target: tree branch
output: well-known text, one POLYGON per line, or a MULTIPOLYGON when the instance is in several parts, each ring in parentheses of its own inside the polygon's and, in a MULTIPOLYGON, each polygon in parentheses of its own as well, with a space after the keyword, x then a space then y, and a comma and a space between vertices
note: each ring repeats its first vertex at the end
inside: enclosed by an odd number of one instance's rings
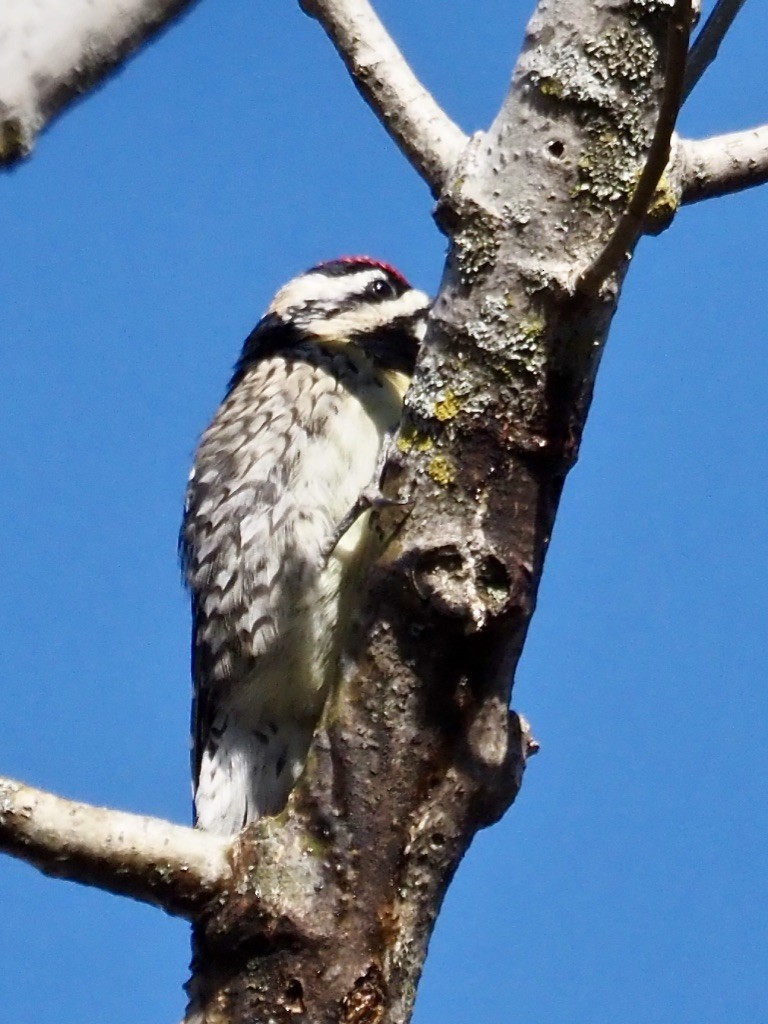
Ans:
POLYGON ((669 22, 667 58, 664 91, 653 137, 643 169, 633 194, 610 239, 598 257, 577 279, 575 289, 584 294, 596 294, 606 280, 618 267, 639 237, 656 189, 670 159, 671 143, 677 118, 682 101, 682 93, 692 17, 691 0, 676 0, 669 22))
POLYGON ((683 89, 683 103, 687 99, 707 69, 715 60, 722 42, 746 0, 719 0, 696 39, 689 53, 683 89))
POLYGON ((749 130, 715 137, 704 140, 680 140, 681 151, 682 203, 688 204, 733 193, 768 182, 768 125, 749 130))
POLYGON ((13 163, 31 152, 36 137, 52 118, 97 83, 189 6, 191 0, 69 0, 37 0, 33 3, 4 2, 0 6, 0 165, 13 163))
POLYGON ((228 842, 216 836, 161 820, 70 801, 6 778, 0 778, 0 850, 32 864, 45 874, 96 887, 161 907, 171 914, 192 918, 198 915, 223 888, 231 877, 228 842))
POLYGON ((416 77, 384 26, 367 0, 299 0, 302 11, 320 22, 342 58, 357 88, 403 153, 426 182, 435 196, 439 194, 468 140, 462 131, 446 114, 416 77))
POLYGON ((384 474, 384 494, 410 502, 407 517, 394 506, 380 510, 377 526, 392 543, 370 573, 339 683, 329 699, 303 774, 281 816, 263 819, 243 835, 235 863, 244 904, 215 906, 195 930, 189 1024, 305 1019, 317 1024, 407 1024, 432 929, 449 881, 476 832, 499 818, 517 794, 527 757, 537 749, 524 723, 508 711, 513 680, 527 632, 565 477, 576 458, 603 345, 619 295, 621 267, 615 287, 575 298, 565 286, 607 244, 624 213, 657 126, 667 79, 669 5, 658 3, 539 0, 506 101, 486 133, 466 147, 437 203, 436 220, 450 239, 447 265, 406 399, 404 419, 384 474), (262 922, 250 911, 250 896, 284 901, 262 922))

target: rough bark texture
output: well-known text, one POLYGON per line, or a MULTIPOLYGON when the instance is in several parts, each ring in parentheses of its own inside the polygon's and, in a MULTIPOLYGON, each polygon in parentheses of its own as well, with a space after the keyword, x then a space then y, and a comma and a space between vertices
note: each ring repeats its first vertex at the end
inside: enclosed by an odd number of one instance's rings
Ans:
MULTIPOLYGON (((507 98, 490 130, 467 141, 415 79, 365 0, 300 0, 330 33, 365 98, 438 196, 436 219, 450 241, 447 266, 386 482, 389 493, 408 502, 381 514, 380 527, 393 541, 374 571, 341 684, 326 712, 305 773, 283 814, 252 827, 232 843, 155 820, 76 804, 0 779, 0 848, 54 874, 145 900, 196 920, 188 1021, 200 1024, 307 1021, 317 1024, 407 1024, 433 925, 448 884, 477 830, 498 820, 518 794, 527 757, 537 749, 525 722, 508 709, 514 674, 528 627, 565 477, 576 459, 598 365, 647 197, 665 158, 681 80, 691 0, 540 0, 507 98), (646 161, 654 134, 655 168, 646 161)), ((188 4, 183 0, 9 0, 0 12, 0 162, 22 156, 45 121, 188 4)), ((679 205, 765 181, 768 175, 766 127, 715 140, 680 143, 647 212, 646 231, 665 228, 679 205)), ((703 67, 743 0, 721 0, 698 50, 703 67)), ((690 65, 689 84, 702 72, 690 65)))
POLYGON ((196 925, 190 1022, 309 1021, 315 1024, 398 1024, 408 1021, 431 930, 448 883, 477 830, 498 819, 517 794, 528 748, 517 717, 507 711, 512 681, 530 619, 564 479, 576 458, 598 363, 618 296, 618 273, 597 297, 574 294, 571 284, 609 240, 640 175, 659 112, 670 5, 659 0, 620 0, 601 6, 589 0, 542 0, 531 23, 509 96, 488 133, 474 137, 438 201, 437 220, 451 241, 447 268, 399 438, 400 458, 389 465, 388 489, 413 502, 410 516, 396 510, 382 518, 395 539, 372 577, 356 652, 336 700, 328 709, 305 776, 281 817, 262 822, 241 839, 234 891, 196 925))

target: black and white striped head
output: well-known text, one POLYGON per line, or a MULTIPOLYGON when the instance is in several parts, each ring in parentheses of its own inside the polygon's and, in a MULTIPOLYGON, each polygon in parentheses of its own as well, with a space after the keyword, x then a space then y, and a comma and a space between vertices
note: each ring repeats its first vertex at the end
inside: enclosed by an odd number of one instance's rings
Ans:
POLYGON ((292 343, 311 342, 338 349, 351 344, 363 352, 379 370, 412 375, 418 346, 424 335, 430 302, 426 294, 411 287, 407 280, 393 266, 366 256, 353 256, 319 264, 290 281, 277 292, 264 317, 246 342, 238 369, 276 348, 289 349, 292 343))

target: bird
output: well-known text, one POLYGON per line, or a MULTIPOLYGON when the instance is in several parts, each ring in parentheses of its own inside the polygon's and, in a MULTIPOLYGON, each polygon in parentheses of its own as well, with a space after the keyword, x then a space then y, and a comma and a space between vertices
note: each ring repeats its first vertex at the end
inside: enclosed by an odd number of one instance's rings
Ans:
POLYGON ((344 645, 366 567, 376 557, 377 545, 368 496, 377 490, 388 445, 398 425, 430 307, 430 300, 390 264, 365 256, 346 256, 314 266, 282 286, 245 342, 220 407, 200 440, 187 486, 179 549, 192 609, 192 760, 195 825, 210 832, 231 837, 263 816, 279 814, 303 770, 315 728, 339 672, 344 645))

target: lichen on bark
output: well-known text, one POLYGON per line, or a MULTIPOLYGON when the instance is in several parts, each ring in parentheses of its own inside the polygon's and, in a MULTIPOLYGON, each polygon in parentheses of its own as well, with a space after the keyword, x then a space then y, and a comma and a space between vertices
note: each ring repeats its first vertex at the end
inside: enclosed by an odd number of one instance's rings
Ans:
POLYGON ((324 719, 308 767, 283 816, 252 835, 253 887, 264 897, 274 867, 259 867, 260 855, 283 859, 292 878, 282 892, 297 903, 290 920, 299 928, 271 938, 265 930, 241 938, 253 955, 224 980, 209 955, 210 927, 203 923, 198 938, 197 1005, 227 1004, 232 1019, 292 1020, 296 1005, 315 1024, 347 1021, 408 1022, 428 940, 446 888, 475 832, 502 815, 518 791, 531 739, 508 707, 514 672, 527 630, 565 476, 575 460, 605 337, 616 305, 624 264, 596 296, 575 294, 573 277, 598 254, 621 217, 654 130, 664 78, 666 5, 629 1, 597 6, 587 0, 542 0, 533 17, 509 95, 488 132, 475 134, 439 196, 435 217, 449 240, 448 262, 385 482, 387 494, 410 503, 381 513, 380 527, 394 539, 372 575, 343 681, 324 719))

